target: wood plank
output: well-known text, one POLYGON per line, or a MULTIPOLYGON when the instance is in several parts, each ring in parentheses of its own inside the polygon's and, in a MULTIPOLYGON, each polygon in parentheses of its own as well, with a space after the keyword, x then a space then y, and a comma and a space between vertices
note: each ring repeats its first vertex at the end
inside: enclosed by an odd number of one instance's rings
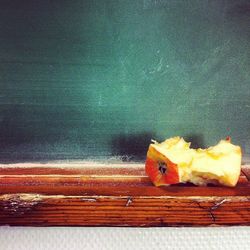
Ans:
POLYGON ((91 166, 84 168, 37 168, 0 168, 0 225, 37 226, 161 226, 197 226, 220 225, 250 225, 250 182, 242 175, 236 188, 210 186, 206 187, 198 187, 191 185, 175 185, 167 187, 154 187, 143 171, 143 167, 126 166, 115 166, 112 171, 106 167, 93 172, 91 166))

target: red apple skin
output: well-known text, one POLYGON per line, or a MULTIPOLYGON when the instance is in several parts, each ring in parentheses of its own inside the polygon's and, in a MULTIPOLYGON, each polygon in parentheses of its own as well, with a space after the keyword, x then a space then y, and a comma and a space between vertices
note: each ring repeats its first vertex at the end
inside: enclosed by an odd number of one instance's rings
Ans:
POLYGON ((164 156, 165 159, 163 161, 159 159, 154 159, 147 157, 145 167, 146 172, 149 177, 155 186, 161 186, 166 185, 175 184, 179 183, 179 177, 178 170, 178 166, 165 157, 164 156), (159 169, 159 163, 161 163, 163 162, 167 167, 166 173, 161 173, 161 171, 159 169))

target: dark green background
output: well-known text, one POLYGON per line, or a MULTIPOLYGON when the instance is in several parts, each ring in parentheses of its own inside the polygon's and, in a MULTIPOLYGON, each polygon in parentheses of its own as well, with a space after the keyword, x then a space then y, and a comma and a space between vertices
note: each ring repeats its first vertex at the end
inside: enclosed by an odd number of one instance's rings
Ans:
POLYGON ((193 140, 194 146, 206 146, 214 144, 220 139, 228 135, 232 136, 233 142, 241 145, 245 153, 250 153, 250 1, 204 0, 130 0, 116 1, 109 0, 89 1, 85 0, 31 1, 0 1, 0 161, 9 161, 88 158, 102 159, 113 156, 120 156, 124 159, 144 159, 151 137, 158 140, 177 135, 193 140))

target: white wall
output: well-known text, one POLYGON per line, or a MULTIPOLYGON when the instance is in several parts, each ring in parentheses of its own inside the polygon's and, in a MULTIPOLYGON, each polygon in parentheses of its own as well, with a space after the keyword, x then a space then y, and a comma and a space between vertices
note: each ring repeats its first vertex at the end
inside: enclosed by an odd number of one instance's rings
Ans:
POLYGON ((68 228, 64 227, 58 228, 39 228, 17 227, 0 227, 0 250, 52 250, 56 250, 67 249, 71 250, 90 249, 111 249, 119 250, 126 249, 130 250, 141 249, 159 250, 164 249, 187 249, 217 250, 238 249, 242 250, 246 249, 250 249, 250 227, 237 227, 183 228, 92 228, 84 228, 74 227, 68 228))

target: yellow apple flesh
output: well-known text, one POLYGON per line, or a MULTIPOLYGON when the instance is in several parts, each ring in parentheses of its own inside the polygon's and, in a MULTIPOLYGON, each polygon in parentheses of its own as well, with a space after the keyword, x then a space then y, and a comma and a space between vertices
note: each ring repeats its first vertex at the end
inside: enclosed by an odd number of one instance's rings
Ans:
POLYGON ((238 181, 241 169, 241 147, 231 144, 230 139, 222 140, 215 146, 204 149, 194 149, 190 148, 190 143, 187 143, 183 138, 177 137, 168 139, 161 143, 153 142, 155 143, 150 144, 145 165, 145 169, 152 182, 157 186, 189 182, 198 185, 207 185, 208 183, 217 184, 228 186, 235 186, 238 181))

